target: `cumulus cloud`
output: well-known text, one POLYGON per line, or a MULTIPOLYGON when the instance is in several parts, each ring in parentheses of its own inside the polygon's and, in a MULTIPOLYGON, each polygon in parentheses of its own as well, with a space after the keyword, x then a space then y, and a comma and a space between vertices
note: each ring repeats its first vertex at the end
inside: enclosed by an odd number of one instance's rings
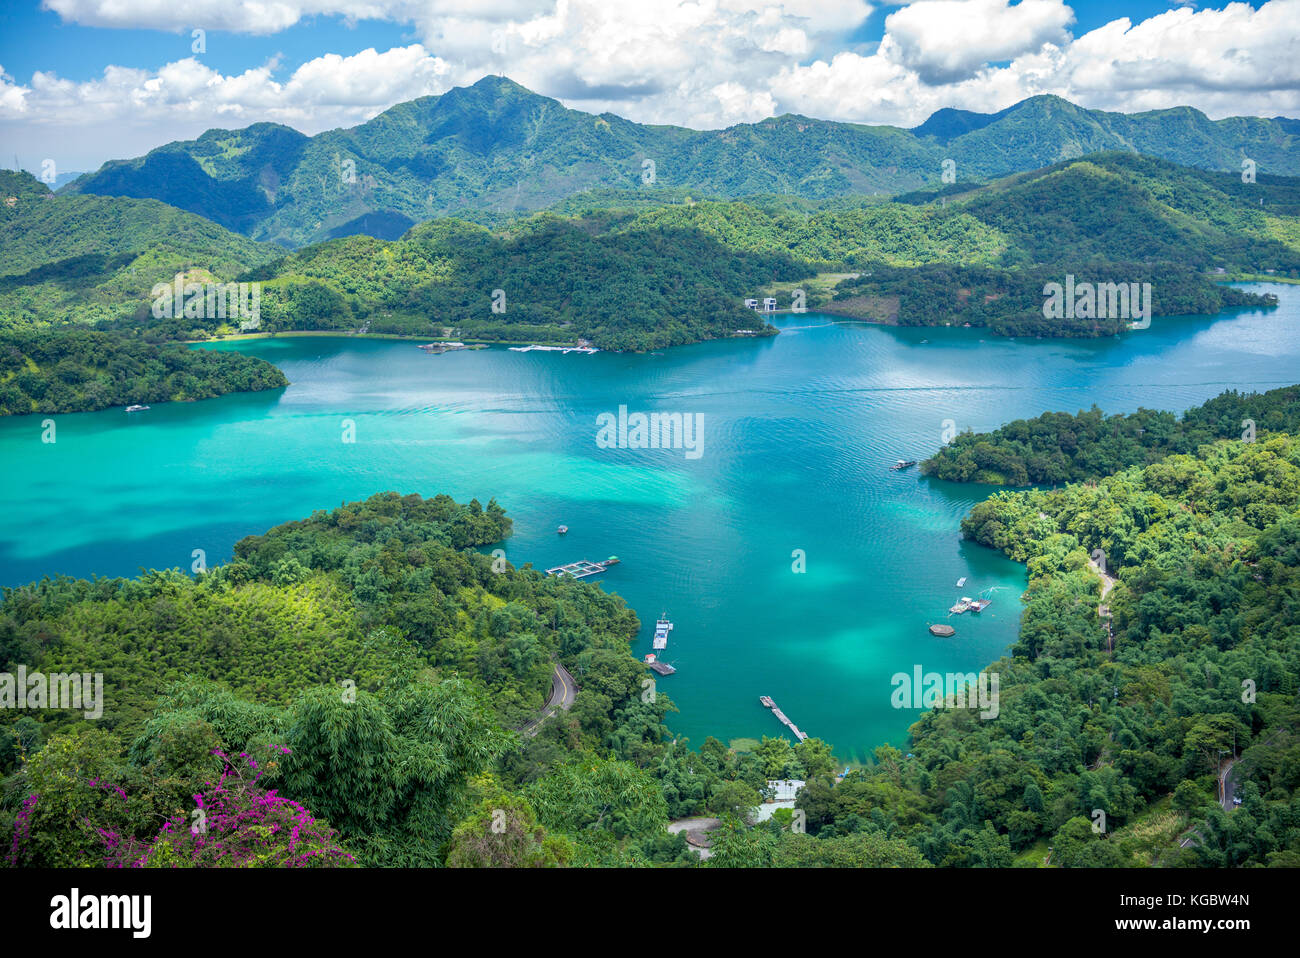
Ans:
MULTIPOLYGON (((874 55, 849 52, 783 69, 769 86, 782 108, 840 119, 916 125, 938 108, 951 106, 982 112, 996 111, 1030 96, 1051 92, 1088 107, 1132 112, 1190 104, 1215 117, 1234 115, 1300 115, 1300 0, 1272 0, 1256 9, 1245 3, 1231 3, 1221 9, 1172 8, 1137 24, 1123 17, 1080 36, 1043 40, 1044 33, 1022 32, 1022 52, 1011 54, 1015 45, 979 47, 978 56, 948 55, 949 29, 933 20, 923 22, 914 43, 953 78, 935 83, 893 32, 895 13, 887 21, 887 33, 874 55), (1010 60, 1005 65, 988 66, 1000 57, 1010 60)), ((911 6, 949 6, 927 0, 911 6)))
POLYGON ((891 14, 886 21, 887 36, 892 40, 889 49, 901 63, 913 70, 921 80, 929 84, 944 84, 968 78, 981 66, 1039 50, 1047 43, 1061 44, 1069 38, 1065 28, 1074 20, 1073 11, 1060 0, 1023 0, 1013 5, 1007 0, 920 0, 891 14))
POLYGON ((13 78, 6 73, 0 64, 0 116, 19 116, 25 113, 27 108, 26 97, 30 90, 14 83, 13 78))
POLYGON ((202 119, 212 114, 247 122, 270 119, 316 130, 366 118, 395 102, 444 91, 451 86, 449 65, 417 44, 380 53, 371 48, 347 57, 329 54, 304 63, 284 82, 277 81, 271 64, 226 76, 192 57, 170 63, 154 71, 109 66, 96 80, 77 83, 40 71, 33 75, 30 89, 0 85, 0 117, 13 118, 24 111, 22 101, 11 110, 7 91, 14 90, 19 100, 28 99, 37 107, 29 111, 34 122, 71 123, 87 117, 87 107, 93 107, 95 121, 140 119, 149 116, 202 119))

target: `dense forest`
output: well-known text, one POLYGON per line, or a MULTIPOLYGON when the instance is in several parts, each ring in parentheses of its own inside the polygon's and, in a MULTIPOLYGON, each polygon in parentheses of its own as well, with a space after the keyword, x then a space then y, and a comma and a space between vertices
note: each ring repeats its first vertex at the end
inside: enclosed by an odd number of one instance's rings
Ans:
POLYGON ((1013 269, 977 266, 928 265, 907 269, 877 263, 857 277, 838 282, 831 302, 823 307, 829 313, 906 326, 972 326, 1009 336, 1093 338, 1118 334, 1149 320, 1136 306, 1150 307, 1150 316, 1213 314, 1230 307, 1277 305, 1275 295, 1252 293, 1216 283, 1203 274, 1175 264, 1153 265, 1116 262, 1079 267, 1047 266, 1013 269), (1091 284, 1095 305, 1088 312, 1060 310, 1064 315, 1045 316, 1045 289, 1051 284, 1075 289, 1091 284), (1113 285, 1124 289, 1112 297, 1105 292, 1113 285))
POLYGON ((62 324, 90 325, 147 312, 152 286, 184 272, 197 282, 228 278, 284 254, 282 248, 249 240, 205 219, 157 201, 90 195, 55 194, 28 173, 0 170, 0 330, 34 328, 62 324))
POLYGON ((1169 412, 1142 409, 1130 414, 1104 415, 1097 407, 1074 414, 1059 412, 1045 413, 1032 419, 1013 421, 989 433, 963 432, 921 465, 922 473, 946 480, 1016 486, 1093 481, 1134 465, 1147 465, 1174 453, 1192 454, 1203 444, 1231 438, 1254 440, 1276 432, 1300 434, 1300 388, 1288 386, 1260 394, 1244 394, 1230 390, 1179 417, 1169 412))
POLYGON ((739 329, 771 331, 759 316, 743 307, 741 297, 774 281, 794 280, 811 275, 811 269, 781 254, 740 253, 695 230, 595 234, 572 221, 544 215, 503 237, 478 226, 451 220, 434 221, 415 228, 395 243, 357 236, 314 246, 240 278, 262 282, 261 322, 264 329, 350 329, 368 320, 371 330, 425 334, 450 328, 457 338, 557 341, 585 338, 601 348, 644 350, 733 335, 739 329))
POLYGON ((156 345, 124 333, 76 328, 49 328, 40 330, 0 332, 0 415, 93 411, 132 404, 207 399, 233 392, 273 389, 289 385, 281 371, 264 360, 234 352, 189 349, 179 345, 156 345))

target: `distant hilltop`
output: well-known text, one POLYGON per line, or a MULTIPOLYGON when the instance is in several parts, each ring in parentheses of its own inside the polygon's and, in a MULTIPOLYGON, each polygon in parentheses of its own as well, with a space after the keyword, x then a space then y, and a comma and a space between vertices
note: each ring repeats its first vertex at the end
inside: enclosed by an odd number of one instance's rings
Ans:
POLYGON ((1300 119, 1235 117, 1214 121, 1189 106, 1130 115, 1085 109, 1056 96, 1035 96, 994 114, 944 108, 913 129, 836 122, 791 115, 710 131, 636 123, 612 114, 594 115, 565 107, 504 77, 489 76, 469 86, 395 105, 363 125, 307 136, 282 124, 258 123, 240 130, 210 130, 196 140, 168 143, 139 158, 111 162, 63 187, 64 192, 158 199, 254 239, 278 242, 291 247, 357 233, 394 240, 417 222, 447 215, 487 223, 536 211, 588 190, 674 191, 717 199, 779 193, 818 201, 853 194, 896 194, 928 187, 1006 176, 1109 149, 1135 152, 1206 170, 1240 171, 1247 160, 1260 175, 1300 175, 1300 119))

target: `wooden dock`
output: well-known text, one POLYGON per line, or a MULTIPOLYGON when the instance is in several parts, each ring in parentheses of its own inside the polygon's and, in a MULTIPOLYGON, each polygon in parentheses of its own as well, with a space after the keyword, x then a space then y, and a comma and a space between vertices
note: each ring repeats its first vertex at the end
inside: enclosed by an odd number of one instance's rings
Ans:
POLYGON ((807 734, 801 731, 785 714, 781 709, 777 707, 773 699, 768 696, 760 696, 760 702, 764 707, 769 708, 777 719, 784 725, 788 727, 797 740, 801 742, 808 738, 807 734))

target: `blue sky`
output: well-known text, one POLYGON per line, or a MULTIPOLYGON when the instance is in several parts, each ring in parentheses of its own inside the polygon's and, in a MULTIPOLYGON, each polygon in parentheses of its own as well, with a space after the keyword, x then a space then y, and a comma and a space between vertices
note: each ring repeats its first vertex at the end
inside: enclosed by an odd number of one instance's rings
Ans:
MULTIPOLYGON (((97 77, 108 63, 145 69, 158 65, 160 58, 179 58, 189 55, 192 40, 188 32, 183 33, 153 29, 108 29, 70 24, 36 0, 14 0, 0 12, 0 63, 9 74, 23 80, 37 70, 51 71, 71 80, 84 81, 97 77)), ((300 24, 272 35, 258 36, 217 31, 209 32, 211 63, 226 72, 242 72, 278 55, 290 66, 298 66, 325 51, 349 55, 371 47, 381 50, 404 45, 420 39, 411 25, 381 20, 347 21, 341 16, 314 16, 300 24)), ((1083 33, 1124 16, 1141 21, 1178 5, 1164 0, 1094 0, 1070 3, 1076 18, 1075 33, 1083 33)), ((897 7, 880 5, 857 27, 843 33, 843 47, 874 50, 885 32, 885 18, 897 7)))
POLYGON ((239 127, 267 119, 309 132, 362 122, 395 103, 502 73, 575 109, 615 112, 635 120, 714 128, 788 112, 858 122, 915 125, 943 105, 992 112, 1037 93, 1055 93, 1088 107, 1129 112, 1191 104, 1215 118, 1232 115, 1300 115, 1300 0, 1186 5, 1159 0, 927 0, 889 4, 856 0, 639 0, 365 0, 375 18, 352 22, 337 13, 356 6, 348 0, 188 0, 170 5, 148 0, 16 0, 0 11, 0 158, 60 155, 62 169, 85 169, 214 127, 239 127), (193 53, 190 29, 205 28, 205 50, 193 53))

